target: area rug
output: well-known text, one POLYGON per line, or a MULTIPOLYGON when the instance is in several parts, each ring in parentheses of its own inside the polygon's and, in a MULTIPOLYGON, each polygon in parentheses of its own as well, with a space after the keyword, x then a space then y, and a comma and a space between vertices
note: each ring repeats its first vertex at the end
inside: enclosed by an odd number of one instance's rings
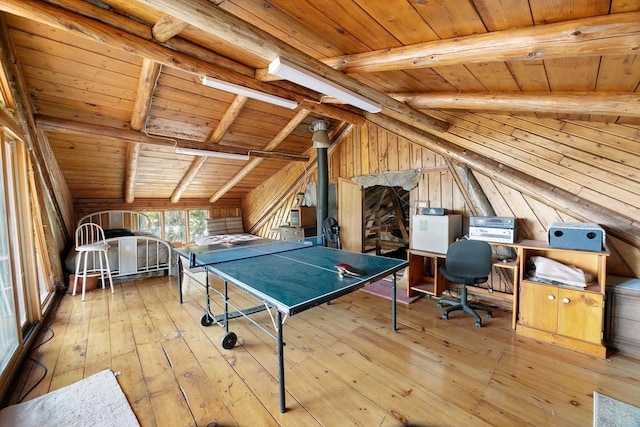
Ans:
POLYGON ((105 370, 75 383, 25 402, 10 406, 0 411, 0 426, 35 426, 42 427, 46 426, 85 427, 90 426, 113 427, 123 427, 140 426, 112 371, 105 370))
MULTIPOLYGON (((375 282, 360 289, 362 291, 390 300, 392 299, 392 280, 386 278, 376 282, 375 282)), ((420 295, 411 297, 407 297, 406 288, 400 287, 396 287, 396 299, 397 303, 410 304, 422 297, 420 295)))
POLYGON ((594 391, 594 410, 593 427, 636 427, 640 426, 640 408, 631 405, 594 391))

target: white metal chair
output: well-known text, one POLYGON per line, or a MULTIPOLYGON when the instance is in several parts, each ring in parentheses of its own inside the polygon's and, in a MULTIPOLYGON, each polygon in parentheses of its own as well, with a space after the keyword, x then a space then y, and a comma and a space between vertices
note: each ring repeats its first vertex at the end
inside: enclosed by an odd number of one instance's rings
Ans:
POLYGON ((82 276, 82 300, 85 301, 86 285, 87 277, 99 277, 102 281, 102 288, 105 289, 105 275, 108 277, 112 294, 114 290, 108 257, 108 250, 110 246, 106 241, 103 229, 98 224, 92 223, 84 223, 77 228, 75 234, 75 249, 78 253, 76 260, 76 268, 72 295, 75 296, 79 277, 82 276), (90 256, 93 262, 88 267, 88 260, 90 256), (97 264, 99 262, 99 269, 97 264))

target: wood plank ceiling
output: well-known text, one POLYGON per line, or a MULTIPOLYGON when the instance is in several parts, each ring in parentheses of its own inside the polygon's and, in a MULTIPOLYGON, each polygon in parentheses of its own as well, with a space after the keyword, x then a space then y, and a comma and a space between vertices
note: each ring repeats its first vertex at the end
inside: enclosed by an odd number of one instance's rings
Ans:
POLYGON ((492 113, 640 124, 640 0, 487 0, 395 1, 381 0, 273 1, 137 0, 1 0, 0 10, 5 12, 2 36, 8 38, 17 58, 16 67, 3 66, 9 76, 0 79, 5 107, 30 117, 49 144, 73 198, 142 199, 170 199, 173 203, 187 199, 240 199, 291 161, 303 161, 312 145, 309 124, 318 117, 329 121, 331 131, 344 123, 362 124, 372 115, 301 86, 277 78, 267 72, 268 64, 278 56, 381 104, 383 115, 437 136, 446 131, 448 124, 428 114, 436 110, 468 110, 492 113), (296 101, 299 106, 291 110, 201 85, 201 76, 205 75, 296 101), (209 158, 175 153, 176 146, 251 155, 248 161, 209 158), (12 99, 10 87, 23 81, 28 98, 12 99))

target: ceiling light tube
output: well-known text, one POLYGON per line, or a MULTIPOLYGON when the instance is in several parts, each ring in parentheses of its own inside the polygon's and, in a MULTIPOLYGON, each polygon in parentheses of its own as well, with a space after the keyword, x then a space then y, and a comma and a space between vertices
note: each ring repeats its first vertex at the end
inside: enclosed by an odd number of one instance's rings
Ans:
POLYGON ((246 161, 250 159, 249 155, 230 153, 213 151, 196 149, 180 147, 176 147, 175 153, 180 154, 199 156, 218 158, 234 160, 242 160, 246 161))
POLYGON ((205 76, 204 75, 201 79, 203 85, 227 92, 233 93, 239 95, 287 108, 294 109, 298 107, 298 102, 266 93, 242 86, 220 80, 205 76))
POLYGON ((378 113, 382 110, 380 105, 356 93, 296 65, 277 57, 268 67, 268 72, 305 87, 338 99, 371 113, 378 113))

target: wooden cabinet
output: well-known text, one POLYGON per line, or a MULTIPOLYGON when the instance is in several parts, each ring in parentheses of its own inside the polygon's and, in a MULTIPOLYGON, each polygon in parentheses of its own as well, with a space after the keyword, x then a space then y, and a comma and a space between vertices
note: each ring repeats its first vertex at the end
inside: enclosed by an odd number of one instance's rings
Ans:
POLYGON ((597 344, 601 344, 602 334, 602 316, 603 298, 600 294, 567 289, 552 285, 545 285, 526 281, 521 284, 520 295, 521 300, 520 319, 520 325, 554 332, 564 336, 572 337, 597 344))
POLYGON ((516 330, 518 334, 599 357, 606 357, 606 349, 603 343, 605 286, 606 282, 606 259, 608 252, 596 252, 551 248, 544 242, 534 241, 523 241, 519 243, 520 249, 520 281, 518 301, 519 313, 516 330), (527 261, 533 256, 542 256, 559 262, 566 265, 576 266, 594 278, 585 289, 547 284, 531 280, 527 272, 527 261))
POLYGON ((316 225, 301 227, 287 226, 282 226, 279 228, 281 240, 302 240, 307 237, 311 237, 316 236, 317 232, 317 228, 316 225))
POLYGON ((605 336, 605 340, 608 346, 616 350, 625 355, 640 359, 640 279, 615 276, 608 276, 607 281, 607 314, 605 336))

